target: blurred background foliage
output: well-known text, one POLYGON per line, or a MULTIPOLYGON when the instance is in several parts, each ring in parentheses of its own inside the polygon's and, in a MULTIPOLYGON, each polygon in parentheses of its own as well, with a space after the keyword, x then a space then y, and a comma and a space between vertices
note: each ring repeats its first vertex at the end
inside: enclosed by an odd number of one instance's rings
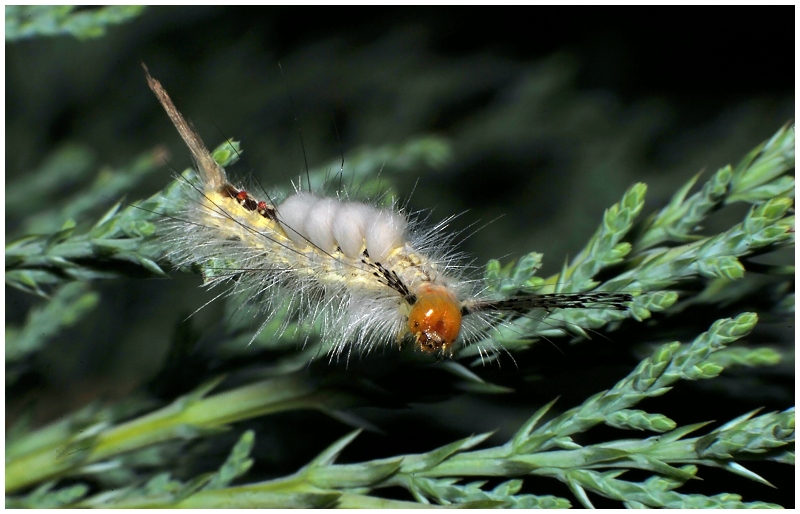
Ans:
MULTIPOLYGON (((702 168, 711 171, 738 160, 794 116, 793 18, 789 8, 760 9, 728 8, 712 23, 685 10, 568 8, 491 11, 438 8, 376 9, 375 8, 153 8, 107 14, 120 22, 100 38, 89 14, 81 26, 50 31, 52 37, 26 39, 24 27, 15 27, 6 46, 6 239, 58 230, 70 218, 86 230, 117 200, 132 201, 151 196, 169 184, 171 172, 191 165, 187 151, 146 85, 139 62, 145 62, 212 148, 228 136, 241 141, 245 152, 229 173, 236 178, 253 175, 267 187, 296 181, 306 166, 336 173, 343 153, 345 177, 358 152, 433 135, 450 145, 446 159, 380 177, 415 209, 433 209, 433 220, 469 210, 453 223, 453 230, 492 221, 462 244, 480 266, 489 258, 515 259, 533 250, 545 253, 542 275, 553 273, 586 242, 607 208, 636 180, 649 184, 645 214, 664 206, 677 188, 702 168), (522 15, 530 20, 525 32, 509 28, 522 15), (103 193, 86 202, 93 188, 103 193)), ((229 360, 223 365, 205 360, 195 344, 200 334, 212 334, 226 312, 220 302, 184 319, 213 297, 194 275, 172 274, 171 279, 118 279, 72 287, 46 307, 41 298, 6 287, 6 330, 12 332, 34 313, 60 306, 76 314, 75 323, 65 323, 40 350, 42 335, 25 334, 32 353, 10 357, 24 365, 7 388, 7 425, 29 410, 34 427, 92 402, 143 396, 164 402, 193 389, 214 374, 253 363, 229 360)), ((668 334, 636 331, 568 346, 565 339, 533 347, 524 358, 525 375, 511 363, 475 372, 517 392, 504 395, 462 395, 453 389, 430 395, 442 383, 441 370, 412 375, 387 365, 375 400, 353 413, 384 433, 365 434, 345 454, 352 460, 430 449, 471 433, 499 429, 497 440, 508 437, 539 406, 561 394, 563 406, 573 405, 625 375, 641 357, 640 341, 667 341, 668 334)), ((764 344, 787 348, 784 363, 706 382, 685 384, 656 403, 680 424, 732 417, 754 408, 781 409, 794 404, 793 326, 762 320, 755 333, 764 344)), ((320 413, 293 412, 247 422, 258 430, 255 478, 290 473, 351 428, 320 413)), ((225 435, 198 441, 186 470, 220 465, 237 436, 225 435)), ((757 498, 792 506, 784 495, 793 489, 791 474, 771 474, 776 492, 742 479, 734 492, 758 488, 757 498)), ((729 475, 704 472, 706 491, 727 490, 729 475)), ((744 215, 744 208, 724 219, 710 218, 709 231, 730 226, 744 215)), ((698 321, 696 335, 718 317, 737 313, 722 309, 698 321)), ((569 496, 554 483, 538 492, 569 496)), ((350 376, 358 376, 363 363, 351 362, 350 376)), ((310 368, 328 366, 323 358, 310 368)))

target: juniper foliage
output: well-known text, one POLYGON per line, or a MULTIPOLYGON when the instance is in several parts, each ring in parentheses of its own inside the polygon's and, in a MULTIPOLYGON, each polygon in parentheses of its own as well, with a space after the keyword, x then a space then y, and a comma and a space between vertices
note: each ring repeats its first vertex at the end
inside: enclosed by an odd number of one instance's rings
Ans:
MULTIPOLYGON (((630 311, 584 310, 511 317, 485 343, 500 344, 519 364, 487 367, 473 346, 462 349, 453 361, 442 362, 408 351, 369 357, 365 362, 327 364, 325 340, 296 341, 290 329, 275 337, 278 321, 248 346, 254 325, 240 299, 230 299, 210 331, 200 331, 191 319, 162 337, 171 350, 160 372, 136 392, 111 402, 93 403, 40 427, 31 409, 18 416, 6 435, 6 504, 10 507, 198 507, 333 507, 354 508, 479 507, 558 508, 609 501, 633 508, 778 507, 737 494, 741 481, 731 480, 729 493, 705 489, 698 479, 718 469, 766 487, 794 461, 794 410, 730 412, 727 420, 692 419, 671 403, 656 403, 699 381, 748 388, 753 377, 736 371, 776 367, 792 350, 754 336, 758 320, 784 323, 794 316, 793 266, 785 264, 784 252, 794 249, 794 127, 787 125, 732 165, 692 177, 657 209, 646 202, 647 185, 636 182, 604 213, 583 249, 550 276, 538 277, 544 257, 534 250, 518 259, 488 260, 482 276, 501 294, 581 291, 597 287, 634 293, 630 311), (430 402, 462 395, 503 399, 524 383, 553 377, 553 373, 525 357, 544 341, 596 341, 603 334, 630 342, 640 356, 638 364, 615 376, 612 385, 576 402, 530 399, 523 403, 527 418, 509 431, 464 434, 440 444, 440 438, 419 436, 423 451, 394 451, 357 458, 360 442, 382 428, 369 422, 369 408, 395 409, 411 402, 430 402), (311 410, 333 419, 338 427, 357 427, 342 437, 308 429, 310 440, 302 442, 273 430, 280 418, 311 410), (325 448, 304 464, 285 473, 277 456, 283 447, 301 455, 304 448, 325 448), (380 379, 395 374, 418 384, 402 399, 380 379), (713 218, 722 214, 735 221, 716 227, 713 218), (515 384, 496 379, 503 373, 521 377, 515 384)), ((71 144, 60 149, 19 181, 7 184, 7 210, 26 214, 6 235, 6 284, 34 298, 24 323, 6 326, 6 387, 19 392, 39 359, 66 343, 57 336, 87 319, 102 301, 104 287, 122 287, 123 279, 150 280, 171 272, 166 249, 156 240, 159 220, 174 212, 177 190, 175 181, 145 200, 127 199, 107 205, 162 169, 164 150, 147 151, 126 166, 96 170, 90 149, 71 144), (59 185, 67 178, 89 184, 65 199, 59 192, 59 185), (24 200, 32 187, 42 201, 35 213, 24 200)), ((379 168, 385 176, 444 168, 459 151, 449 139, 425 135, 402 143, 348 152, 347 170, 364 191, 386 191, 392 185, 374 175, 379 168)), ((71 9, 8 8, 6 25, 9 39, 74 31, 75 19, 55 30, 50 20, 73 14, 71 9)), ((126 17, 99 9, 79 34, 89 38, 126 17)), ((220 143, 213 155, 224 166, 233 166, 245 150, 231 140, 220 143)), ((313 183, 323 183, 341 165, 338 160, 310 172, 313 183)), ((195 275, 209 266, 199 263, 185 272, 195 275)))

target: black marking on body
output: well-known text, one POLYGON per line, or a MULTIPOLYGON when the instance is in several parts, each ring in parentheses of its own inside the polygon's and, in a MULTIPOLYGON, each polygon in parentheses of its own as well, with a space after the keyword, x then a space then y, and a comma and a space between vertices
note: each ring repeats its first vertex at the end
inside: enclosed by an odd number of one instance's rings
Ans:
POLYGON ((385 267, 379 262, 371 262, 363 258, 361 262, 367 266, 373 268, 372 275, 378 278, 379 282, 391 288, 400 294, 408 303, 413 305, 416 301, 416 296, 412 293, 410 291, 396 272, 385 267))
POLYGON ((244 190, 240 190, 229 183, 225 183, 222 187, 220 192, 226 196, 235 200, 248 211, 255 211, 263 217, 273 221, 277 221, 277 215, 276 210, 273 206, 269 205, 265 202, 257 200, 244 190))

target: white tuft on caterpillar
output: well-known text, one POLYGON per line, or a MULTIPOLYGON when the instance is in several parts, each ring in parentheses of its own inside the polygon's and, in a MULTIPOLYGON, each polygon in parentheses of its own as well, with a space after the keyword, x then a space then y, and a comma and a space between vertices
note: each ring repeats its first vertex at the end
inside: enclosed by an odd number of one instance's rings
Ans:
POLYGON ((206 285, 230 284, 232 294, 244 294, 258 302, 267 324, 281 307, 288 304, 290 314, 296 315, 301 326, 310 327, 314 321, 321 321, 321 336, 331 343, 332 356, 355 350, 364 354, 385 345, 398 345, 409 338, 420 351, 451 357, 457 344, 469 345, 485 337, 486 330, 495 324, 498 312, 523 313, 533 309, 585 308, 595 306, 624 311, 633 297, 627 293, 603 292, 534 295, 501 299, 491 297, 482 281, 466 278, 460 255, 450 248, 452 236, 444 231, 443 223, 430 230, 416 216, 408 216, 395 205, 388 209, 299 190, 279 201, 256 199, 244 189, 233 185, 201 140, 178 111, 160 83, 152 78, 143 64, 148 83, 188 147, 201 177, 201 183, 185 183, 186 207, 180 216, 164 222, 163 231, 173 262, 179 266, 218 261, 236 262, 223 273, 206 276, 206 285))

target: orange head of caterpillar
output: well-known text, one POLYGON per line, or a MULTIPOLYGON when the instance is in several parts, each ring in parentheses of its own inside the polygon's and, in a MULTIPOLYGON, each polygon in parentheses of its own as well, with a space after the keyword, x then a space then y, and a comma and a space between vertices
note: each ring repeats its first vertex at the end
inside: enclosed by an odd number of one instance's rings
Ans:
POLYGON ((461 329, 462 316, 460 303, 453 294, 446 287, 428 284, 419 289, 416 295, 416 300, 409 313, 407 327, 409 332, 413 335, 417 348, 427 353, 433 353, 437 352, 449 355, 456 341, 461 329))

